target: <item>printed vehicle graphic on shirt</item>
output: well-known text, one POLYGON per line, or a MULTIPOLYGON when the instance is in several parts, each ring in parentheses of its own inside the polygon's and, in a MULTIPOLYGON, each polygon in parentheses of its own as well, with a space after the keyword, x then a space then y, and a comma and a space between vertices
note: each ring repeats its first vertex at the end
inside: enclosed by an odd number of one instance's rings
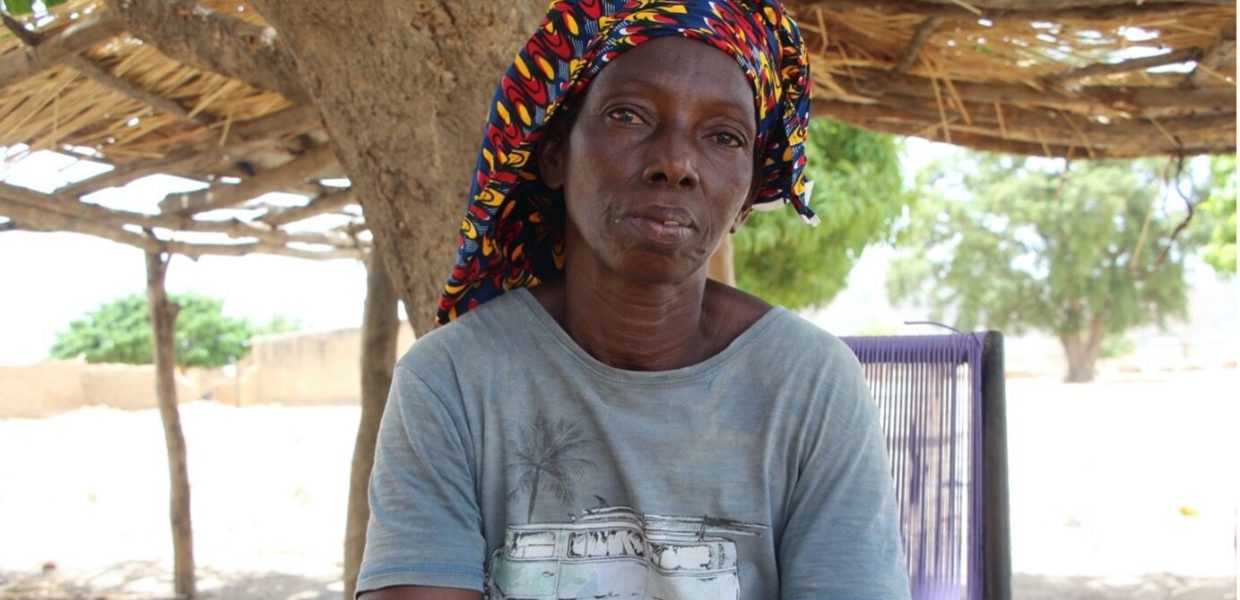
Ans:
POLYGON ((767 526, 720 518, 643 515, 628 507, 604 507, 584 511, 583 515, 569 523, 535 523, 507 527, 504 546, 494 552, 490 560, 484 595, 488 600, 559 600, 605 598, 664 600, 679 599, 739 599, 740 585, 737 563, 737 544, 725 535, 760 536, 767 526))

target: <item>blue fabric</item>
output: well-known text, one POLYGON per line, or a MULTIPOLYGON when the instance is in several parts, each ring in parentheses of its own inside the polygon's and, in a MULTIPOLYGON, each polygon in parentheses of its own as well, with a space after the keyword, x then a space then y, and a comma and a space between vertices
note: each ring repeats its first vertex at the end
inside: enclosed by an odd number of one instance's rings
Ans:
POLYGON ((827 598, 899 600, 909 597, 887 455, 874 404, 853 353, 836 338, 781 308, 771 310, 720 354, 687 368, 656 372, 625 371, 598 362, 576 344, 523 288, 506 294, 419 340, 399 364, 380 432, 370 491, 372 515, 358 591, 402 583, 488 589, 492 597, 645 597, 718 599, 827 598))

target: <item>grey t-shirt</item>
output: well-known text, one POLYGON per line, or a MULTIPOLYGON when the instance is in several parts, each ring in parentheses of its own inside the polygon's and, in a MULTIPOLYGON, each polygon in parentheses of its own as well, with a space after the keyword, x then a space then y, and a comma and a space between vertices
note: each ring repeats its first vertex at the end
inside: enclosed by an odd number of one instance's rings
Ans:
POLYGON ((690 367, 658 372, 626 371, 599 362, 579 347, 525 289, 517 289, 491 301, 419 340, 398 364, 380 431, 370 486, 371 516, 357 590, 412 584, 483 589, 489 598, 814 599, 880 600, 909 598, 887 455, 876 412, 854 355, 836 338, 782 308, 773 308, 718 355, 690 367))

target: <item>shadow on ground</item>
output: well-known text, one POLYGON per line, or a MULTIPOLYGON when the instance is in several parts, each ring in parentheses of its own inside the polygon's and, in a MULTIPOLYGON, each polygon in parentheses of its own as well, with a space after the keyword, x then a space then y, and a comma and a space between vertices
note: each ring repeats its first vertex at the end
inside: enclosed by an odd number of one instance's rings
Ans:
POLYGON ((1187 577, 1171 574, 1153 574, 1125 580, 1096 577, 1070 577, 1022 574, 1016 574, 1013 578, 1013 600, 1236 600, 1236 577, 1187 577))
MULTIPOLYGON (((52 568, 39 572, 0 571, 0 600, 175 600, 171 575, 158 561, 128 561, 92 571, 71 571, 52 568)), ((198 568, 198 598, 205 600, 339 600, 342 592, 338 577, 309 577, 301 575, 275 572, 246 572, 218 571, 208 568, 198 568)))

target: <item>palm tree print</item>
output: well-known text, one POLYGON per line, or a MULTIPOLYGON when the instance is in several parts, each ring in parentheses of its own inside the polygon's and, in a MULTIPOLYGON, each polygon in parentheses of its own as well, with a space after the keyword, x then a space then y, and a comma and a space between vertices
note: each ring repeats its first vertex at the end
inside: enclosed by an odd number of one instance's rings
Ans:
POLYGON ((578 456, 591 442, 585 438, 573 423, 560 419, 553 424, 540 413, 535 418, 533 425, 526 429, 522 438, 518 440, 515 454, 516 460, 508 466, 521 470, 517 486, 509 495, 514 495, 518 492, 530 492, 527 510, 527 522, 532 522, 532 515, 539 492, 544 491, 551 493, 566 507, 574 502, 576 495, 572 481, 588 467, 594 467, 594 462, 578 456))

